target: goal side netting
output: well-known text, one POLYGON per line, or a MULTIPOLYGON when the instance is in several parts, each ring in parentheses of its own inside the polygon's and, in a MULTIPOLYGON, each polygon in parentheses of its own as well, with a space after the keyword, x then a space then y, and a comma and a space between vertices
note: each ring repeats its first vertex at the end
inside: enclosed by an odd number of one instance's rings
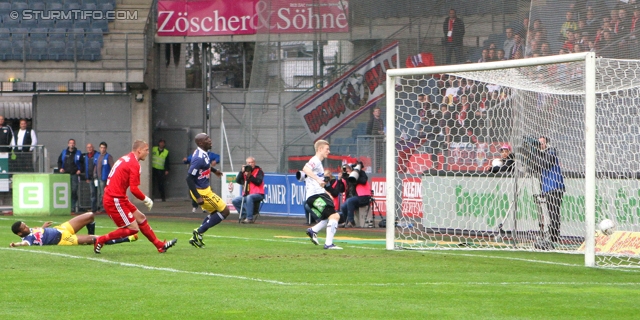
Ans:
POLYGON ((387 82, 387 105, 394 107, 394 112, 387 111, 387 209, 387 234, 387 249, 463 249, 549 251, 585 254, 585 265, 640 267, 640 111, 640 61, 595 58, 593 52, 518 60, 424 68, 389 70, 387 82), (616 227, 604 233, 596 226, 604 219, 611 219, 616 227))

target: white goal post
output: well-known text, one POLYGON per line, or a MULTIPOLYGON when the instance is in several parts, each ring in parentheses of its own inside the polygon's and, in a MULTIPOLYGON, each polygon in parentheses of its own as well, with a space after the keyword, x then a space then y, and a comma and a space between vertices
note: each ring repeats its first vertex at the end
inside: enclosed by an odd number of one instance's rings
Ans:
POLYGON ((463 249, 552 251, 584 254, 585 265, 640 267, 639 253, 596 251, 596 239, 603 247, 611 237, 637 237, 640 231, 640 201, 632 200, 640 197, 638 178, 640 155, 640 133, 633 126, 640 122, 640 114, 632 110, 640 99, 640 62, 596 58, 595 53, 589 52, 508 61, 386 70, 386 202, 387 206, 386 249, 463 249), (491 173, 495 169, 490 158, 499 158, 503 148, 512 152, 514 161, 512 171, 491 173), (596 230, 596 223, 605 218, 613 218, 619 232, 607 239, 596 230), (554 189, 563 191, 557 206, 561 215, 554 214, 554 189), (555 182, 553 163, 562 169, 563 182, 555 182), (418 196, 411 198, 410 183, 421 185, 418 196), (558 152, 556 162, 539 162, 558 152), (421 212, 410 212, 416 203, 420 203, 421 212), (624 145, 614 139, 626 140, 624 145))

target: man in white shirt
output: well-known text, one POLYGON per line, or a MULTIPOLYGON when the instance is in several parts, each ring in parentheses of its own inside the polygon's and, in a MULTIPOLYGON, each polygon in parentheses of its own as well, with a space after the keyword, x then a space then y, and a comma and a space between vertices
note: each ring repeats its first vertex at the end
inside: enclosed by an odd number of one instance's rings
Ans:
POLYGON ((35 131, 27 128, 27 119, 20 119, 20 128, 16 135, 15 143, 16 147, 13 149, 16 153, 16 159, 17 165, 15 169, 16 171, 31 172, 35 171, 33 165, 34 161, 33 152, 37 143, 37 137, 35 131))
POLYGON ((307 229, 306 233, 314 244, 318 245, 317 233, 321 230, 326 227, 326 236, 324 249, 335 250, 343 249, 333 244, 333 239, 337 229, 340 216, 335 207, 332 199, 330 195, 324 188, 326 183, 324 177, 324 170, 322 162, 329 155, 330 151, 329 143, 324 140, 318 140, 314 145, 316 153, 304 166, 303 171, 306 176, 305 180, 306 202, 311 209, 311 214, 316 216, 320 222, 312 227, 307 229))

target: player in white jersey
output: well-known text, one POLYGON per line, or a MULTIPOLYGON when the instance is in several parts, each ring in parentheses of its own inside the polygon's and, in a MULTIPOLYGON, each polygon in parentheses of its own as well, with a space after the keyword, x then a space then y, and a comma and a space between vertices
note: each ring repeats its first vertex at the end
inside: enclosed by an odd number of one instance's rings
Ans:
POLYGON ((330 153, 329 143, 324 140, 318 140, 314 145, 316 153, 305 165, 302 171, 305 173, 306 202, 311 209, 311 214, 314 214, 321 221, 314 226, 305 231, 314 244, 318 245, 317 233, 327 226, 324 249, 337 250, 343 249, 333 244, 333 239, 337 229, 340 216, 335 207, 332 199, 329 193, 325 191, 324 170, 322 162, 330 153))

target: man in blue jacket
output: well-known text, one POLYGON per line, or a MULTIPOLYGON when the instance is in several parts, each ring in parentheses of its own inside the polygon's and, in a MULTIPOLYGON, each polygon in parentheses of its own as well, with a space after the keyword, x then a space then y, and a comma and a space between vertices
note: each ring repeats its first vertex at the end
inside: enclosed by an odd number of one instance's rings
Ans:
POLYGON ((79 176, 81 173, 83 168, 81 159, 82 153, 76 147, 76 143, 74 139, 68 139, 68 147, 62 151, 57 163, 60 173, 69 174, 71 183, 71 208, 72 212, 77 212, 78 190, 79 176))
POLYGON ((540 174, 541 191, 546 201, 548 211, 550 220, 549 229, 550 238, 552 242, 560 242, 560 230, 561 218, 560 211, 565 190, 564 180, 558 158, 556 149, 549 147, 549 137, 542 136, 538 139, 539 143, 539 150, 535 155, 535 163, 540 174))

